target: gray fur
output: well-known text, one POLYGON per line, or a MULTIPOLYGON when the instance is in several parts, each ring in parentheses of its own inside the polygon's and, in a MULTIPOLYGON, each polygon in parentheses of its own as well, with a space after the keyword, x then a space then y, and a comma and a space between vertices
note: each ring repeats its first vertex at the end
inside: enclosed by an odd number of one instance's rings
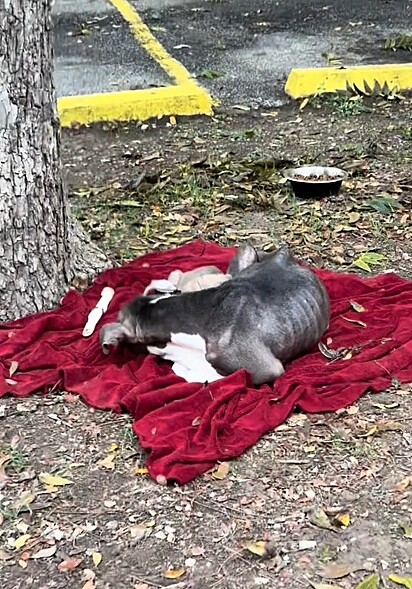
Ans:
POLYGON ((121 310, 118 323, 104 326, 100 334, 102 346, 106 347, 113 341, 123 339, 148 345, 168 344, 172 333, 198 334, 206 341, 206 360, 223 376, 244 368, 252 374, 255 385, 272 382, 284 372, 283 364, 310 350, 321 338, 328 326, 330 314, 329 298, 323 285, 310 270, 299 265, 284 246, 272 254, 258 253, 252 246, 242 246, 230 264, 228 272, 233 278, 217 287, 171 296, 151 304, 156 297, 139 296, 121 310))

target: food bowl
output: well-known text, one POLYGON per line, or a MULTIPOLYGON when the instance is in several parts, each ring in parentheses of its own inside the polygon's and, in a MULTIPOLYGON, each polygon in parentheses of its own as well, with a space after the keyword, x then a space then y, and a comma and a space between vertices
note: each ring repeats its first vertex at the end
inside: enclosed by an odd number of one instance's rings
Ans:
POLYGON ((297 198, 310 199, 320 199, 329 196, 337 195, 339 193, 343 180, 347 177, 347 173, 343 170, 335 167, 315 166, 304 166, 285 170, 284 175, 291 184, 294 193, 297 198))

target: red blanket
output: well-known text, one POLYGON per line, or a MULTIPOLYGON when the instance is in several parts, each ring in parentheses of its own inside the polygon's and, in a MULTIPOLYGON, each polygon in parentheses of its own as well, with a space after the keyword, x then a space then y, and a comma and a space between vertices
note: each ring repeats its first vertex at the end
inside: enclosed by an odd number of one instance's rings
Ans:
POLYGON ((52 387, 80 394, 88 405, 101 409, 130 412, 134 420, 133 428, 142 447, 149 451, 147 467, 152 478, 173 480, 183 485, 220 462, 239 456, 265 433, 281 424, 296 407, 307 412, 333 411, 352 404, 367 390, 377 392, 386 388, 395 377, 399 382, 412 382, 412 283, 392 274, 386 274, 370 279, 323 270, 316 271, 326 286, 332 302, 332 317, 329 329, 323 340, 331 348, 356 348, 349 357, 331 362, 315 348, 313 352, 291 363, 274 387, 252 388, 248 373, 241 371, 207 386, 186 383, 172 372, 169 363, 151 355, 133 356, 130 351, 103 356, 97 336, 102 324, 115 320, 119 307, 144 290, 150 280, 165 278, 174 269, 189 270, 202 265, 215 265, 224 271, 235 250, 197 241, 171 251, 148 254, 124 266, 104 272, 85 293, 70 291, 56 310, 33 316, 0 326, 0 397, 8 393, 22 397, 38 391, 46 392, 52 387), (81 334, 89 312, 97 302, 103 286, 112 286, 117 293, 91 339, 84 339, 81 334), (12 361, 18 362, 18 368, 10 383, 9 369, 12 361), (364 313, 356 311, 350 301, 354 301, 364 308, 364 313))

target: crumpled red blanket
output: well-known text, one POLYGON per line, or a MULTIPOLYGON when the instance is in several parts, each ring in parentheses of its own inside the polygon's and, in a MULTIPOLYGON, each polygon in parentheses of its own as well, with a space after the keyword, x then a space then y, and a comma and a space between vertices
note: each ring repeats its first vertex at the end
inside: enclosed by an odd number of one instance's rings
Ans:
POLYGON ((184 484, 213 467, 216 463, 237 457, 267 432, 282 423, 295 408, 310 413, 332 411, 353 404, 365 391, 382 392, 395 377, 399 382, 412 382, 412 283, 393 274, 385 274, 369 279, 323 270, 314 270, 326 286, 332 302, 332 316, 329 329, 323 340, 331 349, 356 347, 350 358, 330 361, 317 349, 291 363, 274 387, 264 386, 254 389, 247 371, 240 371, 210 385, 188 384, 173 373, 169 363, 150 355, 133 356, 130 351, 103 356, 97 335, 102 324, 115 320, 119 307, 144 290, 150 280, 164 278, 174 269, 189 270, 202 265, 215 265, 224 272, 235 250, 199 240, 173 250, 148 254, 122 267, 109 270, 100 275, 85 293, 69 291, 57 309, 0 326, 0 397, 8 393, 23 397, 35 392, 45 392, 54 387, 79 394, 88 406, 117 412, 128 411, 134 418, 133 428, 142 447, 149 451, 147 466, 151 477, 184 484), (104 285, 115 288, 115 296, 92 337, 86 340, 81 334, 89 312, 95 306, 104 285), (12 361, 18 362, 18 369, 12 378, 17 384, 10 384, 9 369, 12 361), (351 301, 363 306, 364 312, 356 312, 351 301))

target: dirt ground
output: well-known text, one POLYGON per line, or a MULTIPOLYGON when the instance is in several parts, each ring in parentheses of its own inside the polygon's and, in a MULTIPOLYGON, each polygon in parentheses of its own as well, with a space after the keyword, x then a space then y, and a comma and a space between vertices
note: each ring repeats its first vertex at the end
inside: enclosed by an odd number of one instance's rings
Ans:
MULTIPOLYGON (((145 589, 170 586, 176 589, 247 589, 260 586, 275 589, 362 589, 412 587, 412 388, 394 383, 388 392, 365 396, 355 405, 332 414, 310 415, 296 414, 233 463, 220 481, 207 474, 184 487, 156 485, 145 473, 144 458, 133 435, 129 416, 93 411, 68 392, 52 392, 48 396, 0 400, 0 576, 2 588, 145 589)), ((88 231, 117 264, 153 249, 166 249, 200 236, 226 245, 248 241, 268 249, 285 240, 297 255, 319 266, 368 275, 390 269, 412 278, 412 174, 412 100, 334 98, 281 108, 278 112, 234 110, 218 112, 213 119, 163 120, 148 125, 110 126, 63 133, 63 160, 73 211, 88 231), (350 173, 339 196, 320 201, 295 199, 283 177, 285 167, 311 162, 338 165, 350 173)))

